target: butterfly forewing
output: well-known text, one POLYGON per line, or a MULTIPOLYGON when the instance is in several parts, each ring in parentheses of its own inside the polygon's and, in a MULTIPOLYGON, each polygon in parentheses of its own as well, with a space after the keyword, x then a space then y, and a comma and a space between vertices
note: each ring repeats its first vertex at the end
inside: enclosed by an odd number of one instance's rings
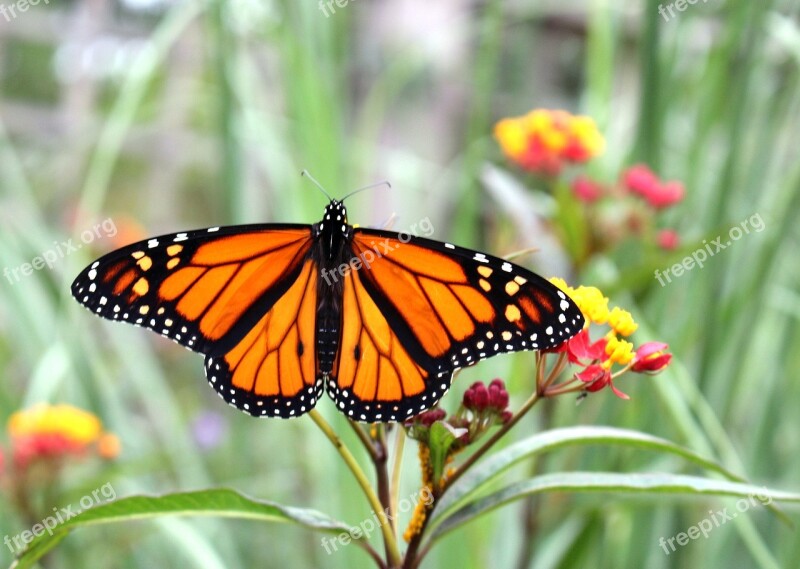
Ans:
POLYGON ((97 260, 81 272, 72 285, 72 295, 91 311, 104 318, 124 321, 151 329, 194 351, 205 353, 223 353, 232 348, 285 292, 297 277, 312 244, 310 227, 301 225, 252 225, 247 226, 212 228, 159 236, 118 249, 97 260))

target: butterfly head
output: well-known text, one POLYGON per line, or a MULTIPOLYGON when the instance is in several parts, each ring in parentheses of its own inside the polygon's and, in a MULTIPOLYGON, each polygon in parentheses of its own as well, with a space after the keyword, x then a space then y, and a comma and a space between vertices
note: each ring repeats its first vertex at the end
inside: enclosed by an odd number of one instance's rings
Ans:
POLYGON ((347 212, 343 203, 334 199, 325 207, 322 223, 322 229, 330 228, 333 232, 341 231, 343 234, 347 228, 347 212))
POLYGON ((348 239, 350 230, 347 219, 347 212, 343 203, 334 199, 326 206, 322 220, 319 224, 319 229, 325 248, 326 256, 331 257, 336 255, 344 242, 348 239))

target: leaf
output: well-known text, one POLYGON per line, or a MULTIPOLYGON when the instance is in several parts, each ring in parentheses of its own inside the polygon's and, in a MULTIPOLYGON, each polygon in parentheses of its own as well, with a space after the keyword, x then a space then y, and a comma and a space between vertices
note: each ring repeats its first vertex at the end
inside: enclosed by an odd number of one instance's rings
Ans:
POLYGON ((446 511, 461 504, 471 495, 485 487, 500 474, 519 462, 543 452, 566 446, 598 444, 610 444, 641 448, 669 453, 685 458, 703 468, 720 473, 728 479, 743 482, 744 479, 732 473, 720 465, 670 441, 634 430, 600 426, 579 426, 555 429, 534 435, 509 446, 476 465, 467 473, 441 498, 438 508, 439 515, 433 522, 434 526, 446 511))
POLYGON ((56 526, 51 535, 46 532, 34 538, 18 556, 10 569, 22 569, 30 567, 46 553, 55 546, 74 529, 87 526, 156 518, 169 515, 186 516, 213 516, 269 522, 293 523, 314 530, 337 533, 350 531, 349 526, 315 510, 283 506, 275 503, 252 499, 230 489, 213 489, 157 496, 134 496, 124 498, 88 509, 56 526))
POLYGON ((515 483, 499 491, 480 499, 457 511, 442 522, 429 537, 431 543, 458 527, 474 519, 483 514, 512 501, 534 494, 562 491, 569 492, 601 492, 667 494, 697 494, 731 496, 746 498, 755 497, 765 505, 775 500, 800 503, 800 494, 773 490, 742 483, 711 479, 695 476, 664 473, 647 473, 625 474, 602 472, 565 472, 544 475, 515 483))
POLYGON ((456 429, 450 425, 441 421, 435 421, 430 428, 428 444, 430 449, 430 457, 434 481, 440 481, 443 475, 445 463, 450 449, 457 438, 467 431, 464 429, 456 429))

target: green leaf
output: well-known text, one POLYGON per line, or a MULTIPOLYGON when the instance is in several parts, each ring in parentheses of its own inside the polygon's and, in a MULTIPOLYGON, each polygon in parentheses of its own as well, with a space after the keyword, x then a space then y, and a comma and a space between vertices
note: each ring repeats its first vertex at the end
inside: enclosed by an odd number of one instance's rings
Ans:
POLYGON ((579 426, 551 430, 528 437, 498 452, 475 466, 458 481, 441 499, 437 508, 439 515, 433 522, 434 526, 446 511, 462 504, 467 498, 488 485, 491 481, 517 463, 540 453, 567 446, 599 444, 609 444, 640 448, 673 454, 686 459, 701 467, 718 473, 731 480, 744 482, 744 479, 732 473, 720 465, 670 441, 634 430, 600 426, 579 426))
POLYGON ((430 428, 428 444, 430 449, 430 457, 433 474, 433 480, 438 482, 442 478, 446 461, 449 451, 453 444, 466 430, 464 429, 455 429, 450 425, 441 421, 435 421, 430 428))
POLYGON ((51 535, 45 533, 36 537, 20 554, 10 569, 22 569, 30 567, 46 553, 55 546, 74 529, 87 526, 156 518, 163 516, 213 516, 269 522, 293 523, 314 530, 337 533, 350 531, 349 526, 318 511, 284 506, 271 502, 252 499, 230 489, 214 489, 157 496, 134 496, 124 498, 88 509, 56 526, 51 535))
POLYGON ((564 472, 544 475, 516 483, 487 496, 460 509, 441 523, 431 535, 430 539, 431 543, 458 527, 474 519, 483 514, 512 501, 535 494, 551 492, 600 492, 666 494, 698 494, 728 496, 747 498, 753 496, 765 505, 775 501, 800 502, 800 494, 767 489, 753 485, 686 475, 663 473, 645 473, 625 474, 602 472, 564 472))

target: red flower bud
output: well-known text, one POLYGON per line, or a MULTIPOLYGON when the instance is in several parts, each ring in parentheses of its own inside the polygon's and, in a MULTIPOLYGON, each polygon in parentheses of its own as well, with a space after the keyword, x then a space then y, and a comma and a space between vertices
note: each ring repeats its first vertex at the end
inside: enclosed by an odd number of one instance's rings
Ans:
POLYGON ((509 396, 502 381, 503 380, 496 379, 491 382, 488 391, 488 407, 498 411, 502 411, 507 407, 509 400, 509 396))
POLYGON ((652 191, 658 187, 659 181, 657 177, 648 166, 641 164, 637 164, 627 169, 623 174, 622 179, 624 187, 633 193, 638 194, 644 197, 648 196, 652 191))
POLYGON ((430 409, 420 414, 415 417, 415 421, 421 424, 426 427, 430 427, 434 423, 445 418, 446 417, 446 413, 443 409, 439 408, 433 408, 435 409, 430 409))
POLYGON ((665 229, 660 231, 657 236, 657 243, 659 247, 665 250, 674 250, 680 245, 680 238, 675 230, 665 229))
POLYGON ((572 183, 571 187, 574 196, 579 200, 587 203, 591 203, 596 201, 603 196, 604 190, 602 186, 585 176, 578 176, 572 183))
POLYGON ((658 373, 668 366, 672 358, 672 354, 662 352, 668 348, 667 344, 659 342, 647 342, 638 348, 631 370, 638 373, 646 373, 653 374, 658 373))
POLYGON ((683 199, 685 192, 683 184, 676 181, 672 181, 656 186, 651 192, 645 196, 649 204, 655 208, 659 209, 668 207, 677 203, 683 199))
POLYGON ((489 399, 489 394, 485 385, 481 382, 476 382, 465 391, 462 403, 465 408, 478 412, 482 411, 487 407, 489 399))

